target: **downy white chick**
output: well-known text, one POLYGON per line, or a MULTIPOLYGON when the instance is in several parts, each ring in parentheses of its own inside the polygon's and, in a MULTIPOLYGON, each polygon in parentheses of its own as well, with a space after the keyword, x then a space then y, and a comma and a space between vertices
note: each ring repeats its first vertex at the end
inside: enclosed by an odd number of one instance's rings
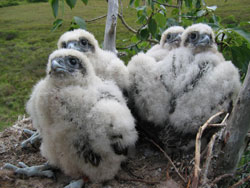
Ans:
POLYGON ((97 76, 101 77, 102 79, 109 80, 114 80, 117 85, 121 88, 123 92, 126 92, 129 86, 128 72, 127 68, 121 60, 112 52, 103 50, 99 47, 98 42, 93 35, 89 32, 85 30, 81 29, 76 29, 76 30, 65 32, 60 38, 58 42, 58 49, 64 48, 68 48, 77 50, 82 52, 88 57, 90 62, 93 66, 97 76))
POLYGON ((41 152, 51 165, 58 167, 66 174, 74 178, 79 178, 85 175, 93 182, 99 182, 111 179, 115 176, 120 168, 121 161, 126 160, 128 147, 133 146, 137 139, 137 133, 135 129, 135 124, 133 116, 128 108, 120 90, 113 82, 109 81, 103 82, 100 78, 96 76, 92 67, 87 57, 78 51, 70 49, 62 49, 54 52, 50 55, 47 67, 47 76, 35 86, 30 99, 27 104, 27 110, 31 117, 35 126, 37 127, 41 134, 42 139, 41 152))
MULTIPOLYGON (((199 23, 201 24, 195 24, 187 28, 182 35, 181 44, 182 47, 175 50, 165 59, 157 65, 157 71, 160 75, 160 79, 166 90, 169 95, 165 97, 171 96, 168 103, 169 109, 165 114, 169 119, 163 125, 165 131, 160 131, 160 139, 167 145, 169 145, 170 137, 176 137, 177 133, 184 135, 193 135, 193 140, 199 128, 209 117, 222 110, 229 113, 236 98, 241 86, 239 73, 237 69, 232 63, 231 61, 225 61, 223 55, 218 52, 213 31, 208 25, 199 23), (169 133, 172 129, 173 134, 169 133)), ((176 145, 179 139, 174 139, 173 143, 176 145)))
POLYGON ((181 40, 181 36, 184 31, 184 28, 180 26, 172 26, 163 32, 161 37, 160 44, 157 44, 155 45, 145 53, 148 55, 152 57, 158 62, 162 60, 167 56, 170 51, 179 47, 180 47, 181 40))

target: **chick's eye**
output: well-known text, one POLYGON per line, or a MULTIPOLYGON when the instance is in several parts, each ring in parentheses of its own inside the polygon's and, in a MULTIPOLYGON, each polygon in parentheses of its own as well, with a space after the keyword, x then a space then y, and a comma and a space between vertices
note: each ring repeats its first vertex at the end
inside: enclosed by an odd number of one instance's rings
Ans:
POLYGON ((64 41, 62 44, 62 48, 66 48, 66 43, 64 41))
POLYGON ((84 39, 83 39, 79 42, 81 42, 81 44, 85 46, 86 44, 87 46, 88 41, 84 39))
POLYGON ((197 38, 197 34, 195 33, 191 33, 190 37, 193 41, 194 40, 197 38))
POLYGON ((76 65, 77 64, 77 60, 74 58, 70 58, 69 61, 71 65, 76 65))

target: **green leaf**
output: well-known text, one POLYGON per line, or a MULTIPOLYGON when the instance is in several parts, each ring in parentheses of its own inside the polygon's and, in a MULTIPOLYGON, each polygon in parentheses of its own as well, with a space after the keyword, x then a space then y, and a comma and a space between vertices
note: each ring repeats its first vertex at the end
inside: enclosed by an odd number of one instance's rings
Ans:
POLYGON ((138 40, 136 36, 135 35, 131 38, 131 42, 134 43, 138 42, 138 40))
POLYGON ((140 0, 135 0, 134 4, 136 8, 137 7, 139 6, 139 4, 140 0))
POLYGON ((239 28, 230 28, 230 30, 232 30, 244 38, 248 41, 249 44, 250 42, 250 33, 248 33, 239 28))
POLYGON ((86 24, 85 20, 79 17, 76 16, 73 18, 76 24, 82 29, 86 29, 86 24))
POLYGON ((144 40, 148 39, 149 35, 149 32, 147 28, 145 28, 141 30, 138 37, 139 38, 143 40, 144 40))
POLYGON ((197 15, 199 17, 201 17, 205 15, 207 11, 203 9, 199 11, 198 10, 197 15))
POLYGON ((51 31, 53 32, 58 28, 62 26, 63 20, 61 19, 57 19, 57 20, 53 22, 53 26, 51 31))
POLYGON ((129 5, 132 6, 133 5, 135 0, 130 0, 129 5))
POLYGON ((88 0, 81 0, 86 6, 88 4, 88 0))
POLYGON ((159 24, 159 27, 164 27, 166 24, 166 18, 163 14, 159 13, 158 13, 154 16, 157 23, 158 26, 159 24))
POLYGON ((155 36, 157 29, 157 24, 154 18, 153 20, 152 17, 149 21, 148 25, 149 29, 149 30, 153 36, 155 36))
POLYGON ((72 7, 73 9, 75 5, 77 0, 66 0, 67 5, 72 9, 72 7))
POLYGON ((193 7, 192 6, 192 4, 193 0, 185 0, 185 6, 189 8, 193 7))
POLYGON ((51 5, 54 17, 56 18, 58 14, 59 0, 49 0, 50 4, 51 5))
POLYGON ((196 7, 198 9, 202 8, 201 7, 201 0, 196 0, 195 8, 196 7))
POLYGON ((217 8, 217 6, 215 5, 213 6, 207 6, 206 8, 211 11, 215 11, 217 8))

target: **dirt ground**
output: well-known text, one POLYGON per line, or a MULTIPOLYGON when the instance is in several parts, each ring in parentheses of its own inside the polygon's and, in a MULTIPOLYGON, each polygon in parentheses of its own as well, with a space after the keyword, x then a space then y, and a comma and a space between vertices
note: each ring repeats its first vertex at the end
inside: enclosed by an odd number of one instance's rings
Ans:
MULTIPOLYGON (((116 187, 125 188, 129 188, 133 187, 144 188, 150 187, 151 188, 180 188, 187 185, 187 181, 185 184, 177 175, 173 167, 168 162, 165 156, 148 142, 140 141, 133 152, 131 152, 130 157, 119 172, 114 180, 110 180, 104 184, 96 184, 89 182, 84 187, 95 188, 103 187, 110 188, 116 187)), ((16 124, 0 133, 0 188, 12 188, 16 187, 21 188, 26 188, 30 187, 35 188, 61 188, 69 184, 71 178, 64 175, 61 171, 57 171, 53 179, 37 177, 29 177, 18 175, 11 171, 2 168, 5 163, 10 163, 16 165, 21 161, 30 166, 43 164, 47 160, 42 157, 38 148, 31 146, 26 149, 22 149, 20 145, 22 141, 29 137, 23 133, 23 128, 32 128, 32 124, 30 120, 26 118, 18 120, 16 124)), ((190 160, 179 159, 174 162, 182 175, 188 180, 188 173, 192 170, 185 167, 186 166, 192 166, 190 160), (189 165, 185 164, 186 162, 191 164, 189 165)))

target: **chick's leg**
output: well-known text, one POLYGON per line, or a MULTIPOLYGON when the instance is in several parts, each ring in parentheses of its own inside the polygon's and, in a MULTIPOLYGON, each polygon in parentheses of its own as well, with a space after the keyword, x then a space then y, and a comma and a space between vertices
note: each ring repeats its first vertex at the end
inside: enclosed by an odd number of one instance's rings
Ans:
POLYGON ((33 176, 44 177, 52 178, 54 177, 54 173, 49 169, 53 168, 47 163, 43 164, 44 165, 33 166, 29 167, 29 166, 22 162, 20 162, 17 164, 21 167, 18 167, 9 163, 7 163, 2 167, 6 169, 13 170, 16 174, 25 175, 29 177, 33 176))
POLYGON ((23 131, 25 131, 23 132, 29 135, 31 135, 30 138, 27 139, 22 142, 21 145, 22 148, 27 148, 29 143, 32 145, 36 145, 34 144, 41 142, 41 137, 39 132, 37 131, 32 131, 28 129, 24 129, 23 131))
POLYGON ((79 180, 72 181, 69 185, 65 186, 64 188, 82 188, 83 187, 85 183, 83 179, 79 179, 79 180))

